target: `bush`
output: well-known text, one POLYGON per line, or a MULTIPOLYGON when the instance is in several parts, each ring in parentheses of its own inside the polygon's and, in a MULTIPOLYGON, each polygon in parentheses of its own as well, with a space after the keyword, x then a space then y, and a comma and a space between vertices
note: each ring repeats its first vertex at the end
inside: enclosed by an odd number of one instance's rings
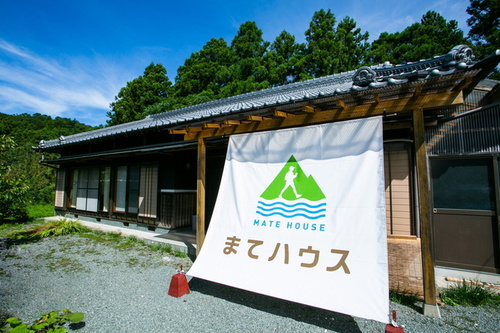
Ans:
POLYGON ((75 324, 82 322, 84 315, 83 313, 73 312, 66 309, 59 311, 54 311, 46 313, 42 313, 40 319, 30 325, 25 324, 19 318, 8 318, 0 331, 2 332, 30 333, 43 332, 64 333, 69 331, 63 326, 68 322, 75 324))
POLYGON ((27 194, 28 188, 22 179, 19 179, 9 175, 2 174, 0 169, 0 222, 7 220, 12 220, 25 221, 28 219, 28 215, 26 207, 27 201, 27 194))
POLYGON ((47 204, 43 205, 32 205, 27 207, 28 211, 28 215, 30 220, 34 220, 40 218, 49 217, 54 215, 54 208, 52 204, 47 204))
POLYGON ((500 306, 500 295, 495 292, 484 287, 481 283, 477 282, 469 283, 464 280, 460 283, 457 283, 446 289, 441 292, 441 299, 446 304, 454 306, 482 306, 487 305, 500 306))

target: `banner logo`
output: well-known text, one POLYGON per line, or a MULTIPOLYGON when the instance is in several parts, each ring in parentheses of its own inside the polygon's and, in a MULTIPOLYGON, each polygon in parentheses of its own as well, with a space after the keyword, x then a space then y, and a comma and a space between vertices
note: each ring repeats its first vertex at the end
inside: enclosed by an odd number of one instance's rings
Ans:
POLYGON ((261 216, 265 217, 269 217, 274 215, 286 218, 304 218, 310 220, 315 220, 326 217, 326 197, 321 189, 316 182, 312 175, 307 176, 293 155, 292 155, 286 164, 267 188, 261 195, 257 205, 256 213, 261 216))

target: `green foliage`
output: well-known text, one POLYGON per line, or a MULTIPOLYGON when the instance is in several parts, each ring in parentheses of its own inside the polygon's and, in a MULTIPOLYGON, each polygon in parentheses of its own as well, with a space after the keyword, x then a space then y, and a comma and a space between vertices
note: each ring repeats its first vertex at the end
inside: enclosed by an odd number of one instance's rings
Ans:
MULTIPOLYGON (((53 118, 49 116, 38 114, 7 115, 0 112, 0 209, 3 213, 3 219, 27 220, 26 204, 39 204, 52 203, 54 196, 54 180, 55 174, 54 169, 39 165, 40 155, 34 152, 31 147, 38 144, 41 139, 49 140, 68 135, 87 131, 93 128, 77 121, 59 117, 53 118)), ((47 158, 58 157, 47 154, 47 158)))
MULTIPOLYGON (((108 113, 109 119, 108 126, 139 119, 149 115, 177 109, 236 95, 304 80, 356 69, 364 65, 376 64, 388 61, 395 64, 429 58, 447 53, 456 45, 468 43, 455 20, 446 21, 438 12, 429 11, 423 15, 421 21, 406 28, 400 32, 390 33, 384 32, 372 44, 368 43, 369 33, 361 30, 352 18, 346 16, 339 23, 331 10, 321 9, 315 12, 305 33, 305 43, 296 43, 294 36, 285 31, 281 32, 271 44, 263 39, 263 33, 253 21, 242 23, 229 46, 223 38, 211 38, 201 50, 193 53, 178 70, 175 82, 172 88, 163 70, 158 77, 165 81, 164 92, 153 99, 145 98, 144 89, 148 84, 143 76, 127 84, 111 104, 112 112, 108 113)), ((468 12, 474 17, 469 20, 470 25, 476 27, 472 40, 479 49, 479 45, 498 46, 498 1, 490 0, 472 0, 468 12)))
POLYGON ((22 174, 11 164, 11 152, 16 149, 17 145, 12 138, 6 135, 1 135, 0 138, 0 223, 7 219, 22 220, 27 219, 27 215, 26 204, 28 200, 27 194, 29 189, 22 174))
MULTIPOLYGON (((230 75, 229 69, 234 58, 233 52, 222 38, 212 38, 205 44, 201 50, 192 54, 178 70, 175 85, 175 96, 178 98, 184 98, 190 96, 202 94, 213 97, 208 100, 216 99, 220 94, 222 89, 228 82, 230 75)), ((190 103, 183 103, 188 105, 190 103)))
POLYGON ((334 14, 329 10, 327 11, 321 10, 314 13, 309 29, 305 32, 307 44, 305 48, 303 61, 305 70, 305 75, 311 77, 318 77, 343 72, 357 68, 366 62, 369 45, 367 42, 369 36, 368 32, 362 33, 360 28, 356 28, 356 23, 351 17, 346 17, 337 24, 334 14))
POLYGON ((336 49, 338 45, 335 39, 335 29, 336 19, 334 14, 329 10, 326 11, 322 9, 314 13, 313 17, 308 29, 305 33, 307 44, 305 51, 304 64, 307 75, 311 77, 319 77, 335 73, 335 65, 334 60, 336 49))
POLYGON ((470 0, 470 5, 467 9, 467 13, 472 16, 466 21, 470 27, 469 38, 476 47, 479 56, 484 57, 488 56, 494 52, 500 45, 500 2, 497 0, 470 0))
POLYGON ((120 233, 116 232, 105 232, 97 230, 94 230, 90 233, 84 233, 83 237, 94 240, 94 241, 103 242, 108 242, 119 243, 122 239, 123 238, 120 233))
POLYGON ((29 220, 34 220, 40 218, 49 217, 54 215, 54 208, 52 204, 42 204, 38 205, 28 205, 27 208, 29 220))
POLYGON ((372 43, 371 48, 370 57, 372 63, 380 63, 388 61, 394 64, 399 64, 405 62, 417 61, 421 59, 427 59, 431 57, 448 53, 454 46, 466 43, 463 33, 458 27, 458 23, 455 20, 447 21, 439 14, 433 11, 429 11, 422 17, 421 21, 413 24, 402 31, 390 34, 386 32, 382 33, 379 38, 372 43))
POLYGON ((62 220, 52 221, 29 229, 21 230, 16 230, 11 232, 7 234, 6 238, 12 241, 19 242, 26 242, 35 241, 43 238, 57 236, 79 233, 85 232, 89 232, 90 229, 80 224, 79 222, 65 219, 60 219, 62 220))
POLYGON ((38 114, 29 114, 9 115, 0 113, 0 135, 4 134, 9 136, 21 147, 27 147, 31 149, 31 146, 37 145, 40 140, 50 140, 59 138, 59 137, 92 130, 93 127, 83 124, 77 121, 66 118, 57 117, 53 118, 47 115, 38 114))
POLYGON ((164 100, 170 95, 171 83, 167 75, 167 72, 163 65, 151 63, 145 70, 143 75, 127 83, 126 87, 122 88, 115 98, 115 101, 110 104, 111 112, 106 113, 110 119, 107 122, 108 125, 115 125, 132 121, 142 119, 146 116, 145 111, 147 107, 164 100))
POLYGON ((127 249, 136 246, 140 247, 144 247, 149 250, 154 252, 158 252, 162 254, 168 254, 173 255, 177 257, 184 258, 188 256, 184 253, 176 250, 170 244, 164 243, 155 242, 150 244, 147 244, 142 240, 134 236, 124 237, 119 233, 113 232, 105 232, 93 230, 91 233, 87 233, 81 234, 81 236, 90 239, 100 242, 106 242, 118 249, 127 249))
POLYGON ((457 283, 441 292, 441 298, 444 303, 454 306, 484 306, 489 305, 496 306, 500 306, 500 294, 486 288, 482 284, 478 282, 469 283, 464 280, 460 283, 457 283))
POLYGON ((164 243, 155 243, 157 242, 150 244, 149 247, 150 250, 155 252, 159 252, 163 254, 168 254, 173 255, 177 257, 184 258, 188 257, 187 256, 186 254, 180 251, 173 249, 173 248, 170 244, 164 243))
POLYGON ((413 293, 411 293, 405 290, 400 290, 399 288, 395 290, 390 290, 389 295, 390 301, 391 301, 398 304, 407 306, 412 307, 414 307, 416 303, 421 301, 421 298, 417 295, 413 293))
POLYGON ((247 21, 240 26, 236 36, 232 39, 231 48, 233 55, 232 60, 232 64, 229 68, 229 81, 221 90, 221 97, 227 97, 254 91, 264 89, 270 87, 268 80, 268 69, 265 65, 264 58, 270 43, 263 40, 263 34, 262 30, 258 28, 255 22, 251 21, 247 21))
POLYGON ((272 87, 286 84, 297 81, 299 80, 302 68, 301 67, 301 61, 304 44, 296 44, 294 36, 285 31, 282 31, 271 45, 268 53, 265 55, 264 60, 269 71, 269 75, 268 80, 272 87))
POLYGON ((49 312, 41 314, 41 318, 36 321, 31 325, 23 323, 19 318, 8 318, 0 332, 21 333, 49 332, 52 333, 61 333, 68 332, 64 324, 69 323, 76 324, 82 322, 85 314, 77 312, 72 312, 67 309, 49 312))
POLYGON ((124 248, 136 246, 145 246, 146 244, 144 240, 140 239, 135 236, 127 236, 129 237, 125 237, 123 241, 121 242, 119 247, 124 248))

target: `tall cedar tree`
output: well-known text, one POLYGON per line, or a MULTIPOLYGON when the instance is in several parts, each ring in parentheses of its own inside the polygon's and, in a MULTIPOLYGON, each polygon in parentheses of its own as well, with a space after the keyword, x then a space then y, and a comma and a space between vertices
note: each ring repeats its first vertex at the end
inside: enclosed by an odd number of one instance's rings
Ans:
POLYGON ((469 38, 477 48, 478 55, 482 58, 490 55, 498 48, 500 48, 500 1, 496 0, 471 0, 470 5, 467 9, 467 13, 472 16, 466 21, 470 27, 469 38))
POLYGON ((345 17, 338 25, 336 31, 336 39, 338 44, 338 48, 336 52, 336 64, 335 73, 343 72, 359 68, 361 65, 365 65, 368 57, 369 45, 368 40, 369 36, 369 32, 362 33, 360 28, 356 28, 356 23, 351 17, 345 17))
POLYGON ((111 112, 107 112, 109 119, 106 124, 110 126, 137 120, 142 119, 146 116, 146 108, 169 97, 171 86, 171 82, 167 76, 167 72, 163 65, 151 63, 145 70, 143 75, 127 83, 126 87, 122 88, 115 98, 115 101, 110 104, 111 112))
POLYGON ((269 87, 268 76, 268 71, 264 63, 263 59, 269 45, 269 43, 264 41, 262 37, 263 33, 252 20, 242 24, 239 29, 231 44, 231 49, 233 52, 233 64, 229 67, 230 79, 227 85, 221 89, 221 97, 228 97, 269 87))
POLYGON ((264 60, 269 72, 268 80, 271 86, 278 86, 294 82, 298 80, 301 72, 300 64, 300 60, 304 46, 303 44, 297 44, 295 41, 295 37, 286 31, 284 29, 276 38, 274 42, 270 46, 269 52, 266 53, 264 60))
POLYGON ((407 62, 417 61, 421 59, 427 59, 437 55, 447 54, 454 46, 466 43, 462 30, 459 29, 456 21, 452 20, 448 22, 439 14, 433 11, 429 11, 422 17, 421 22, 413 24, 402 31, 391 34, 385 32, 380 35, 378 39, 373 42, 371 48, 371 63, 380 63, 386 61, 396 64, 407 62))
POLYGON ((174 87, 174 94, 176 97, 183 98, 190 96, 202 94, 212 99, 218 98, 221 90, 228 82, 230 75, 229 68, 234 57, 232 51, 223 38, 212 38, 203 46, 202 50, 194 53, 185 61, 184 65, 179 67, 174 87))
POLYGON ((335 73, 335 64, 334 59, 336 50, 338 45, 335 39, 335 33, 334 28, 336 23, 336 19, 334 15, 330 10, 326 11, 322 9, 314 13, 314 14, 308 28, 305 33, 307 45, 305 50, 304 63, 304 67, 308 77, 319 77, 335 73))
POLYGON ((368 32, 362 33, 360 28, 356 28, 356 23, 351 17, 345 17, 336 27, 336 19, 334 15, 330 10, 325 11, 323 9, 314 13, 313 17, 308 29, 305 33, 307 44, 305 49, 304 66, 308 77, 317 77, 329 75, 354 69, 365 63, 367 58, 369 46, 367 42, 369 36, 368 32))

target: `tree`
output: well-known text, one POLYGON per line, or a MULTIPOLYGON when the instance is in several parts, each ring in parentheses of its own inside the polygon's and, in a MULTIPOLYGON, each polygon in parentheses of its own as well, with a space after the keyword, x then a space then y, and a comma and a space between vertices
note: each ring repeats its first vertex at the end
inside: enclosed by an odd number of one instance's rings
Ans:
MULTIPOLYGON (((308 28, 305 33, 306 41, 305 55, 303 60, 304 62, 305 71, 309 77, 319 77, 335 73, 334 53, 337 48, 337 42, 335 39, 335 30, 336 19, 334 15, 330 10, 326 11, 322 9, 313 14, 313 16, 308 28)), ((303 76, 302 78, 308 78, 303 76)))
MULTIPOLYGON (((37 114, 29 114, 9 115, 0 113, 0 137, 3 137, 3 148, 0 153, 0 164, 7 168, 3 168, 0 172, 10 182, 16 179, 21 179, 23 185, 28 186, 23 200, 31 204, 45 204, 52 203, 54 198, 54 181, 55 173, 54 169, 39 164, 40 155, 33 152, 31 147, 38 144, 42 140, 49 140, 77 133, 84 132, 95 128, 83 124, 77 121, 66 118, 57 117, 53 118, 47 115, 37 114), (5 140, 10 143, 8 145, 5 140)), ((57 158, 57 154, 51 154, 45 153, 47 159, 57 158)), ((3 184, 5 186, 5 180, 3 184)))
POLYGON ((230 79, 227 85, 221 89, 221 97, 228 97, 269 87, 268 76, 268 70, 265 65, 263 59, 269 45, 269 43, 264 41, 262 37, 263 33, 252 20, 242 24, 239 29, 231 44, 231 49, 234 55, 233 62, 229 69, 230 75, 230 79))
POLYGON ((369 32, 362 33, 360 28, 356 28, 356 23, 351 17, 345 17, 338 25, 336 31, 336 37, 338 48, 336 51, 336 65, 335 72, 343 72, 357 68, 366 63, 368 56, 369 44, 367 41, 369 37, 369 32))
POLYGON ((26 220, 28 216, 27 207, 29 187, 19 173, 20 170, 12 167, 12 160, 15 155, 16 144, 12 138, 2 134, 0 137, 0 223, 7 219, 26 220))
POLYGON ((302 69, 300 66, 301 51, 304 46, 295 42, 295 37, 284 30, 276 37, 274 42, 270 46, 270 50, 265 56, 265 62, 269 72, 269 76, 268 80, 271 86, 283 85, 297 81, 300 75, 302 69))
POLYGON ((147 107, 159 102, 169 97, 172 84, 167 76, 167 72, 163 65, 151 63, 145 70, 143 75, 127 83, 126 87, 122 88, 115 98, 115 101, 110 104, 111 111, 107 113, 109 119, 106 123, 110 126, 120 124, 136 120, 142 119, 147 115, 145 111, 147 107))
POLYGON ((488 56, 494 52, 500 45, 500 2, 497 0, 471 0, 470 5, 467 9, 467 13, 472 16, 466 21, 470 27, 469 38, 475 46, 479 56, 484 57, 488 56))
POLYGON ((230 75, 229 68, 234 58, 232 51, 227 44, 222 38, 213 38, 205 44, 201 50, 192 54, 178 70, 176 80, 174 87, 174 95, 177 97, 187 97, 191 95, 197 95, 202 93, 206 96, 211 95, 216 99, 220 94, 220 90, 227 84, 230 75), (211 90, 211 93, 206 92, 211 90))
POLYGON ((372 43, 370 55, 370 59, 372 63, 379 63, 387 61, 396 64, 430 58, 434 56, 448 53, 454 46, 466 43, 463 33, 458 27, 457 21, 453 20, 448 22, 439 14, 433 11, 429 11, 422 17, 421 22, 415 23, 405 29, 401 32, 390 34, 386 32, 382 33, 379 38, 372 43))
POLYGON ((330 10, 325 11, 323 9, 314 13, 308 29, 305 33, 307 44, 306 44, 304 61, 305 71, 309 77, 318 77, 337 73, 354 69, 365 63, 367 58, 369 46, 367 42, 369 36, 368 32, 362 33, 360 28, 356 28, 356 23, 351 17, 346 17, 336 25, 336 19, 334 15, 330 10))

